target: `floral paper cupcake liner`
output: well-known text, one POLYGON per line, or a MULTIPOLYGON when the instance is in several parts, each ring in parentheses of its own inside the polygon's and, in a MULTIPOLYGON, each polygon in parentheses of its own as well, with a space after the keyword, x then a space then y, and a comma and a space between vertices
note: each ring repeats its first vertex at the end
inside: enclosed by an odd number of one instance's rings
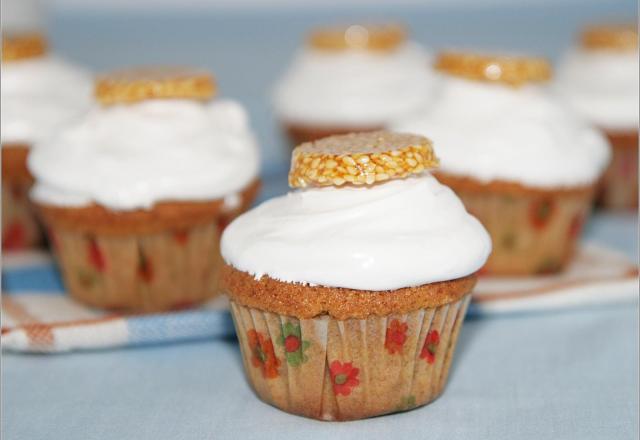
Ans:
POLYGON ((42 243, 43 239, 42 231, 28 194, 33 184, 33 178, 27 169, 26 164, 29 146, 21 144, 3 144, 2 149, 2 249, 6 251, 23 250, 36 247, 42 243))
POLYGON ((36 247, 42 243, 42 233, 31 203, 29 200, 29 192, 32 185, 31 182, 17 181, 14 182, 6 180, 2 182, 2 249, 6 251, 11 251, 22 250, 36 247))
POLYGON ((429 403, 438 397, 444 389, 458 336, 471 295, 467 294, 457 301, 437 307, 386 316, 370 316, 365 319, 338 320, 327 315, 306 319, 299 319, 244 306, 232 300, 231 309, 239 340, 246 374, 251 386, 262 400, 287 412, 321 420, 353 420, 407 410, 429 403))
POLYGON ((471 186, 456 179, 441 175, 437 178, 453 189, 462 201, 468 212, 476 217, 488 231, 493 241, 493 251, 482 270, 483 274, 506 275, 524 275, 554 273, 562 270, 570 261, 573 255, 584 224, 589 215, 594 195, 593 187, 571 190, 529 190, 523 187, 507 188, 471 186))
POLYGON ((601 181, 598 197, 598 204, 605 208, 612 209, 628 209, 637 208, 638 204, 638 140, 637 133, 622 134, 608 133, 608 137, 612 146, 612 159, 601 181))
POLYGON ((143 235, 124 235, 120 236, 80 233, 65 229, 53 227, 49 229, 49 238, 61 270, 67 290, 77 300, 93 306, 107 309, 150 312, 185 308, 199 304, 217 294, 218 273, 222 263, 219 251, 219 233, 217 223, 190 228, 143 235))

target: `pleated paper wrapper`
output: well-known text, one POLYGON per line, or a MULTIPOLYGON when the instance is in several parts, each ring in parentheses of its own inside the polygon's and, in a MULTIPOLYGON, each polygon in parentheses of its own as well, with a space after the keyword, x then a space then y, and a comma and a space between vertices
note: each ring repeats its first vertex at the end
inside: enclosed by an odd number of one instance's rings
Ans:
POLYGON ((438 397, 444 389, 459 333, 470 299, 468 294, 456 302, 437 307, 384 317, 372 316, 365 319, 337 320, 327 315, 309 319, 299 319, 246 307, 232 301, 231 309, 240 345, 247 378, 258 396, 264 401, 287 412, 321 420, 354 420, 411 409, 429 403, 438 397))
POLYGON ((67 289, 71 296, 81 302, 95 307, 113 310, 148 312, 183 309, 196 305, 218 294, 218 276, 222 261, 219 251, 219 228, 216 222, 181 230, 170 230, 151 234, 111 235, 89 234, 56 228, 49 229, 51 243, 67 289))
POLYGON ((29 249, 36 247, 42 243, 42 233, 32 205, 29 200, 29 191, 32 185, 31 182, 16 180, 4 179, 2 183, 2 247, 4 251, 13 251, 29 249))
POLYGON ((638 131, 621 136, 614 133, 606 133, 608 137, 612 147, 612 156, 611 161, 602 179, 599 190, 598 200, 599 204, 606 208, 615 209, 632 209, 638 207, 638 131))
POLYGON ((506 275, 526 275, 555 273, 565 268, 570 262, 574 254, 584 224, 589 215, 593 198, 593 191, 569 192, 549 191, 547 195, 538 193, 513 195, 490 190, 482 191, 460 189, 451 187, 461 199, 467 210, 483 224, 491 236, 493 244, 492 252, 482 271, 483 274, 506 275))

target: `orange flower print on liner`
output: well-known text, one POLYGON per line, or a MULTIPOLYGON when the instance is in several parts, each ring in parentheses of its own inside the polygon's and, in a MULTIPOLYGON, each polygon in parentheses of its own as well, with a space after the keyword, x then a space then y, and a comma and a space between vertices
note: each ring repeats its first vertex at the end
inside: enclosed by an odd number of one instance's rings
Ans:
POLYGON ((220 218, 217 223, 217 227, 219 235, 221 236, 226 227, 230 222, 231 221, 227 218, 223 218, 225 217, 221 218, 220 218))
POLYGON ((420 354, 420 358, 425 359, 428 364, 433 364, 435 361, 435 357, 438 346, 440 342, 440 336, 438 330, 431 330, 427 335, 422 349, 420 354))
POLYGON ((89 263, 93 268, 99 272, 103 272, 106 268, 106 260, 99 247, 97 242, 94 237, 90 237, 88 245, 88 257, 89 263))
POLYGON ((573 218, 570 224, 569 231, 569 238, 577 238, 580 234, 584 225, 585 217, 582 213, 577 213, 573 218))
POLYGON ((394 319, 386 330, 385 347, 390 354, 401 353, 405 342, 406 342, 407 336, 408 325, 406 323, 398 321, 397 319, 394 319))
POLYGON ((153 280, 153 269, 151 263, 149 259, 146 255, 141 252, 139 258, 138 275, 144 282, 149 283, 153 280))
POLYGON ((333 361, 330 365, 330 374, 334 392, 335 395, 349 396, 353 388, 357 387, 359 384, 358 376, 359 372, 358 368, 353 367, 352 362, 348 362, 342 363, 338 361, 333 361))
POLYGON ((14 200, 19 201, 25 198, 25 187, 24 189, 22 185, 13 185, 9 187, 11 194, 14 200))
POLYGON ((261 333, 253 329, 252 329, 247 332, 248 341, 252 354, 251 362, 254 367, 261 369, 264 378, 275 378, 279 376, 278 368, 281 364, 280 360, 275 356, 274 347, 271 339, 266 337, 261 333))
POLYGON ((173 236, 176 242, 181 245, 185 245, 187 243, 189 236, 188 231, 184 230, 179 230, 174 232, 173 236))
POLYGON ((529 213, 530 215, 530 221, 533 227, 538 230, 544 229, 551 219, 555 210, 555 205, 553 199, 540 199, 535 201, 531 204, 529 213))
POLYGON ((27 233, 25 228, 23 224, 18 221, 13 221, 15 222, 11 223, 4 229, 2 239, 2 248, 5 250, 18 250, 26 248, 27 233))

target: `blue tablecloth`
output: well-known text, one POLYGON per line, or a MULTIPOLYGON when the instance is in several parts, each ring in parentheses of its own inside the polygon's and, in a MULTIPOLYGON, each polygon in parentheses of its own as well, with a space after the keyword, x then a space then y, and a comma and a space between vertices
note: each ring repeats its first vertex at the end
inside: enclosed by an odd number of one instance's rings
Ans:
MULTIPOLYGON (((638 434, 638 306, 621 306, 556 313, 521 315, 479 320, 466 320, 448 386, 442 397, 429 406, 406 413, 349 423, 317 422, 286 414, 258 401, 245 382, 237 342, 228 340, 69 355, 4 355, 2 377, 3 416, 2 431, 4 440, 33 439, 220 439, 229 438, 452 439, 633 439, 638 434)), ((314 11, 305 13, 221 14, 191 16, 131 17, 56 15, 53 24, 53 40, 67 53, 97 68, 130 63, 169 61, 208 65, 216 69, 226 95, 240 98, 248 105, 264 149, 265 197, 285 191, 286 154, 269 111, 266 90, 285 64, 303 29, 310 24, 331 19, 333 13, 314 11)), ((499 10, 482 8, 448 9, 377 9, 369 12, 338 10, 339 17, 392 17, 409 22, 419 40, 438 46, 463 43, 530 50, 556 57, 578 24, 604 13, 617 16, 636 12, 634 1, 609 2, 553 3, 521 9, 509 6, 499 10)), ((614 246, 635 257, 638 251, 637 216, 597 216, 587 227, 587 238, 614 246)))

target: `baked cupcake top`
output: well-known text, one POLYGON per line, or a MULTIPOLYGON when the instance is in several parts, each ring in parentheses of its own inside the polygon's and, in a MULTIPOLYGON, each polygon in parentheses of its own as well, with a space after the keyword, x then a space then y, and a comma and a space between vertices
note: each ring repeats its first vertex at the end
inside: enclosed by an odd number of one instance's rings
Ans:
POLYGON ((546 188, 589 185, 595 182, 609 162, 609 146, 601 134, 584 122, 568 108, 548 93, 544 83, 550 76, 550 68, 544 60, 521 57, 489 56, 448 52, 437 59, 436 66, 442 73, 443 81, 430 107, 408 118, 396 121, 392 126, 397 130, 428 134, 438 147, 442 172, 464 177, 470 177, 482 182, 497 181, 514 182, 528 186, 546 188))
MULTIPOLYGON (((483 265, 491 249, 489 236, 477 220, 467 213, 461 202, 450 189, 440 184, 429 174, 423 171, 403 177, 397 176, 382 182, 358 185, 351 183, 307 187, 267 201, 236 219, 224 232, 221 243, 222 254, 227 263, 258 278, 265 276, 284 282, 378 291, 417 286, 433 282, 456 279, 474 273, 483 265)), ((297 148, 293 154, 305 154, 315 147, 321 152, 336 155, 339 159, 360 154, 378 154, 382 150, 392 153, 413 145, 432 145, 426 138, 412 135, 377 132, 329 137, 297 148)), ((294 175, 301 165, 294 161, 290 175, 294 175)))
POLYGON ((29 158, 29 167, 36 178, 36 184, 31 196, 39 203, 60 206, 85 206, 94 203, 116 211, 151 207, 159 201, 205 201, 227 197, 231 199, 255 179, 258 172, 259 158, 257 147, 249 127, 247 114, 238 102, 226 99, 211 99, 215 90, 215 82, 210 74, 196 70, 169 68, 151 68, 116 72, 97 78, 95 94, 98 101, 86 115, 67 127, 52 139, 39 145, 29 158))
POLYGON ((90 106, 91 80, 88 73, 48 53, 47 41, 42 34, 32 32, 20 34, 3 34, 1 106, 1 145, 16 144, 30 146, 51 136, 56 130, 87 110, 90 106))
POLYGON ((639 99, 639 73, 638 32, 635 24, 587 26, 582 32, 579 45, 567 53, 560 66, 556 84, 558 92, 577 111, 593 123, 602 128, 614 131, 634 131, 638 129, 639 117, 638 103, 639 99))
POLYGON ((404 29, 396 25, 350 26, 317 29, 310 34, 306 46, 299 51, 284 76, 276 86, 274 97, 275 109, 281 119, 291 123, 325 126, 335 126, 368 127, 382 125, 419 107, 429 98, 433 83, 427 55, 418 44, 408 41, 404 29))

